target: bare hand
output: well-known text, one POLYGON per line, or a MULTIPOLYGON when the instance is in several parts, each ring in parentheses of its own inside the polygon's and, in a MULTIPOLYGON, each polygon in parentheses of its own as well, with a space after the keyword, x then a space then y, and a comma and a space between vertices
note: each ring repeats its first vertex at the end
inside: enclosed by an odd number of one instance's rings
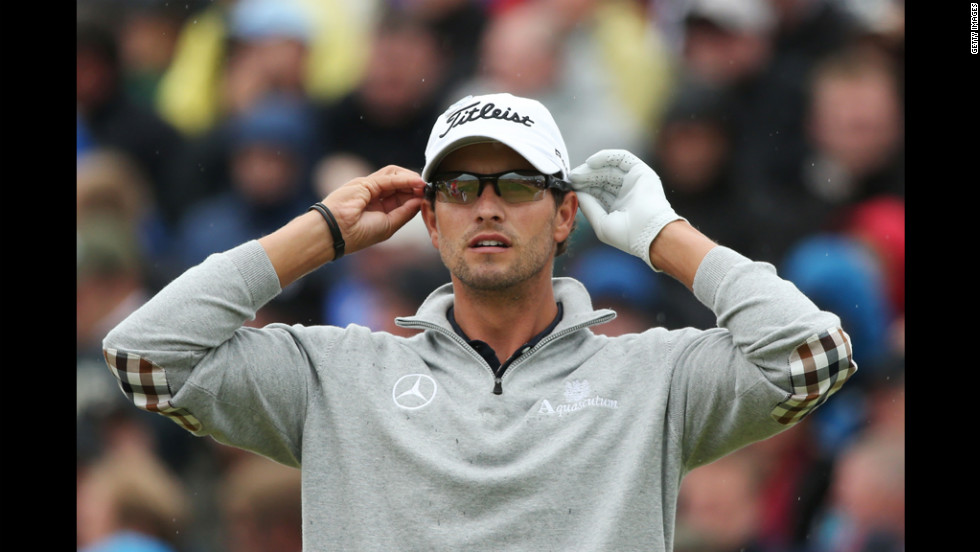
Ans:
POLYGON ((418 173, 401 167, 390 165, 364 177, 358 177, 341 186, 327 196, 323 202, 336 217, 346 245, 346 252, 351 253, 388 239, 419 212, 423 198, 424 182, 418 173))

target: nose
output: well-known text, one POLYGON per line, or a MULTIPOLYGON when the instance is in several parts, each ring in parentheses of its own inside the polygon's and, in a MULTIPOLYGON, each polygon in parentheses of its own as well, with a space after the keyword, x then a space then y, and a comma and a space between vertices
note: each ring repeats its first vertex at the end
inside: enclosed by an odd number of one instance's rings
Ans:
POLYGON ((502 220, 504 215, 503 200, 497 192, 493 183, 489 181, 483 181, 478 192, 477 198, 474 204, 474 214, 478 220, 502 220))

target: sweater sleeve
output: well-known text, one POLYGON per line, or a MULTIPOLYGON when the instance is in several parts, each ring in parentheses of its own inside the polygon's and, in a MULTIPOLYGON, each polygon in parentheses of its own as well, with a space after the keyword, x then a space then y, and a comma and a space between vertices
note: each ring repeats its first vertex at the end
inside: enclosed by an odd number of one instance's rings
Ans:
POLYGON ((716 315, 718 327, 704 332, 682 332, 672 351, 674 366, 672 390, 680 399, 672 414, 675 428, 681 427, 687 462, 691 467, 705 463, 752 442, 771 436, 796 424, 840 389, 858 368, 852 359, 851 343, 837 315, 821 310, 790 282, 779 277, 771 264, 751 261, 731 249, 719 246, 713 249, 703 261, 695 278, 694 293, 716 315))
POLYGON ((268 258, 258 241, 250 241, 226 252, 213 255, 181 275, 108 333, 102 344, 108 368, 118 381, 122 391, 137 407, 166 416, 196 435, 212 435, 216 440, 251 450, 297 466, 306 392, 311 361, 294 334, 301 329, 276 323, 261 329, 244 326, 262 306, 281 292, 278 279, 268 258))

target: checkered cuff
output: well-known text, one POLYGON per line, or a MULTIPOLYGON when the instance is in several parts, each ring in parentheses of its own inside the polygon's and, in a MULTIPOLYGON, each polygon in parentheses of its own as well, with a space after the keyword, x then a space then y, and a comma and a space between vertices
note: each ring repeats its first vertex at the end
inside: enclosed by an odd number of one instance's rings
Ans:
POLYGON ((839 328, 832 328, 810 338, 790 355, 791 380, 793 388, 793 392, 788 399, 781 403, 771 412, 771 416, 780 424, 791 425, 798 422, 833 395, 858 369, 852 358, 850 340, 846 333, 839 328))
POLYGON ((201 430, 202 424, 186 410, 172 406, 171 402, 173 397, 163 368, 137 355, 122 352, 109 348, 104 350, 104 355, 111 372, 117 379, 121 390, 138 408, 166 416, 189 431, 196 432, 201 430))

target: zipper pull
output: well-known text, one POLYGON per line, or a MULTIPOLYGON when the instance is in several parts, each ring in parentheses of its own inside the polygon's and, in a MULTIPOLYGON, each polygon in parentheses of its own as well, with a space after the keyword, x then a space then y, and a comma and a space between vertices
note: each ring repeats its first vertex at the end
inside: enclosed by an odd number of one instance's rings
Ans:
POLYGON ((495 379, 495 383, 493 391, 493 393, 497 395, 501 395, 502 393, 502 381, 500 376, 496 376, 495 379))

